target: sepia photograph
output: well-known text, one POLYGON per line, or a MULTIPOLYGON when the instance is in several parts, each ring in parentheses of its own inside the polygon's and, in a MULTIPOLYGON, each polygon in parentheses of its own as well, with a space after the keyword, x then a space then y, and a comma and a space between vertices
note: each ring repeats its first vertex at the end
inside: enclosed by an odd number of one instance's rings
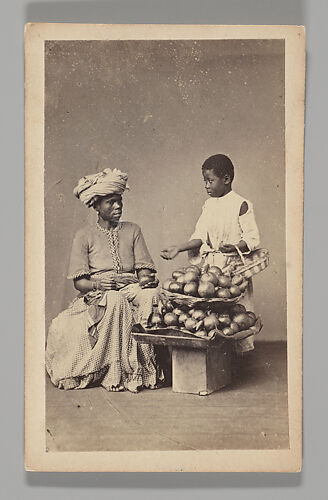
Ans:
POLYGON ((304 28, 297 26, 209 26, 28 24, 25 32, 26 96, 26 240, 25 462, 27 470, 212 471, 268 471, 295 472, 301 468, 302 432, 302 266, 303 154, 305 51, 304 28))

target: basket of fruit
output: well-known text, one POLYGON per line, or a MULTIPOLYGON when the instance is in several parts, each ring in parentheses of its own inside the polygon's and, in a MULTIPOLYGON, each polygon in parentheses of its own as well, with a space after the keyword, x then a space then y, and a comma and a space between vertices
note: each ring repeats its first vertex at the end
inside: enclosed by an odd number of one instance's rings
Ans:
POLYGON ((221 337, 240 340, 252 335, 259 333, 262 328, 262 322, 260 316, 257 317, 254 312, 246 310, 245 306, 241 304, 226 304, 224 308, 217 312, 209 305, 206 310, 196 307, 189 308, 185 307, 181 308, 164 305, 161 311, 156 308, 149 320, 149 324, 147 330, 147 334, 159 333, 163 335, 167 332, 178 331, 201 338, 213 341, 221 337))
POLYGON ((256 250, 247 255, 242 254, 238 251, 238 247, 236 247, 238 254, 231 256, 230 261, 227 266, 226 270, 230 272, 232 276, 237 275, 242 277, 245 279, 249 279, 253 276, 264 270, 268 266, 269 262, 269 251, 263 248, 256 250))
POLYGON ((236 273, 231 277, 228 270, 224 273, 218 266, 206 266, 202 269, 195 265, 185 268, 181 268, 172 273, 172 277, 164 281, 162 288, 163 294, 166 299, 171 300, 180 305, 184 305, 193 306, 202 303, 235 303, 243 296, 248 284, 247 280, 236 273))

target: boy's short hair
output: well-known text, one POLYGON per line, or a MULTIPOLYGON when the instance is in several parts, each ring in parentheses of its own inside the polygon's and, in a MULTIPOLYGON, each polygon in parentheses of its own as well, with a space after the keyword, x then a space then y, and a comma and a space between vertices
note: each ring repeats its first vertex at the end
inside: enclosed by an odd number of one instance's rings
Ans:
POLYGON ((226 155, 222 154, 216 154, 206 159, 202 166, 202 173, 206 170, 213 170, 216 176, 222 178, 226 175, 230 175, 229 176, 232 182, 234 178, 234 167, 230 159, 226 155))

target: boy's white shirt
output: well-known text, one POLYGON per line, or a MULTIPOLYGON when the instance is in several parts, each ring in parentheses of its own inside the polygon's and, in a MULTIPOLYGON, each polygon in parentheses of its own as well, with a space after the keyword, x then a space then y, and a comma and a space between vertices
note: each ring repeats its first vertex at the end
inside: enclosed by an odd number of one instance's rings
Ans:
MULTIPOLYGON (((257 249, 260 243, 259 231, 256 222, 252 203, 235 192, 231 191, 226 195, 219 198, 212 197, 206 200, 203 206, 202 213, 196 225, 195 230, 190 239, 199 239, 203 242, 198 255, 190 252, 188 257, 196 263, 196 260, 200 261, 205 254, 217 253, 221 244, 230 244, 237 245, 241 239, 245 241, 250 251, 257 249), (244 215, 239 216, 240 208, 243 202, 247 202, 248 210, 244 215)), ((215 257, 217 264, 219 258, 221 265, 224 265, 225 258, 222 254, 215 257)))

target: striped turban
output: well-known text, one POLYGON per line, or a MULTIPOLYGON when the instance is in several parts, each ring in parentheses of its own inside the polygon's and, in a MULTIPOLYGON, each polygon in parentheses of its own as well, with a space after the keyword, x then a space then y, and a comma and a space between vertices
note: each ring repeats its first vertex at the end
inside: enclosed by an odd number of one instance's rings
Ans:
POLYGON ((128 175, 115 168, 115 169, 106 168, 101 172, 94 174, 88 175, 80 179, 77 186, 73 190, 74 195, 82 202, 89 207, 92 207, 95 201, 100 197, 112 194, 117 194, 121 195, 125 190, 130 188, 127 186, 128 175))

